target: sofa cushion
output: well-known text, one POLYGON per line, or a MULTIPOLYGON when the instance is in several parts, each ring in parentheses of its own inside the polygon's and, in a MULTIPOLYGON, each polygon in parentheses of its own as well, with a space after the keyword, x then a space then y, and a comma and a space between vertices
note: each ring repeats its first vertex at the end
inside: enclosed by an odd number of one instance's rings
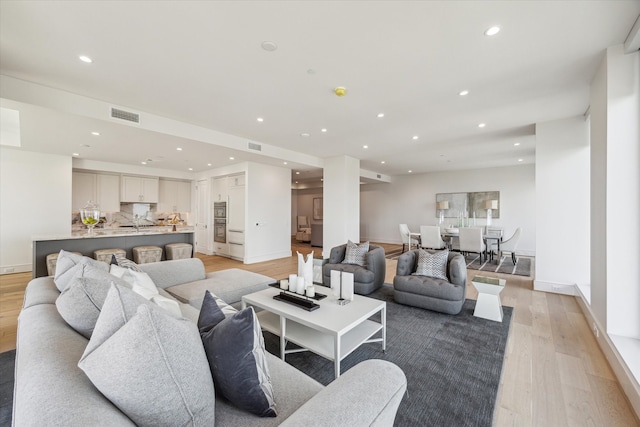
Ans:
POLYGON ((425 250, 421 249, 419 251, 417 267, 414 275, 419 275, 436 278, 447 280, 446 270, 449 252, 448 249, 431 253, 425 250))
POLYGON ((198 309, 201 307, 204 295, 207 290, 229 304, 234 304, 240 302, 242 296, 251 293, 259 291, 267 288, 269 283, 275 282, 275 279, 259 274, 239 269, 234 268, 211 273, 207 274, 205 279, 166 288, 169 293, 173 295, 182 302, 188 303, 198 309))
POLYGON ((429 297, 443 300, 458 301, 464 300, 465 296, 465 286, 454 284, 444 279, 440 279, 417 275, 409 276, 394 276, 393 286, 395 290, 401 292, 429 297))
POLYGON ((71 282, 76 277, 82 277, 82 273, 78 271, 84 266, 89 265, 97 269, 105 271, 109 271, 109 266, 106 264, 88 257, 61 250, 56 263, 56 273, 54 277, 54 281, 59 291, 62 292, 71 282))
POLYGON ((60 295, 55 302, 58 311, 64 320, 75 330, 86 338, 90 338, 93 331, 108 292, 113 281, 108 278, 102 279, 87 277, 77 277, 71 283, 60 295))
POLYGON ((187 319, 173 317, 128 289, 113 285, 109 291, 92 337, 78 365, 85 372, 96 388, 138 425, 175 425, 210 426, 215 424, 215 397, 213 383, 200 337, 196 325, 187 319))
POLYGON ((341 263, 349 264, 353 264, 363 266, 365 265, 365 256, 369 249, 369 241, 360 244, 356 244, 350 240, 347 242, 345 258, 341 263))
POLYGON ((211 293, 207 292, 204 298, 198 325, 211 371, 217 390, 232 403, 240 408, 262 417, 276 417, 273 389, 271 384, 261 329, 253 307, 246 308, 227 318, 217 305, 211 293))

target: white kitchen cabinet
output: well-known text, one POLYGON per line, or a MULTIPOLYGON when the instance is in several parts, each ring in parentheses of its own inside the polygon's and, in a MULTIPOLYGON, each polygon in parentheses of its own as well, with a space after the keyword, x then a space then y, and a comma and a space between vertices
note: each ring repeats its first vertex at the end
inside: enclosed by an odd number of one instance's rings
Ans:
POLYGON ((228 177, 221 177, 213 179, 213 202, 226 202, 228 193, 228 177))
POLYGON ((99 174, 88 172, 74 172, 72 174, 72 211, 78 211, 87 205, 88 201, 96 203, 102 212, 116 212, 120 210, 120 177, 117 175, 99 174))
POLYGON ((89 201, 97 204, 97 176, 95 173, 77 172, 73 171, 72 174, 72 211, 78 211, 86 206, 89 201))
POLYGON ((135 202, 154 203, 158 203, 159 189, 159 180, 157 177, 153 178, 133 176, 121 176, 121 202, 131 203, 135 202))
POLYGON ((224 256, 228 256, 229 254, 229 244, 227 243, 214 242, 214 249, 215 255, 224 256))
POLYGON ((103 212, 116 212, 120 211, 120 178, 118 175, 102 174, 97 174, 97 188, 96 199, 100 209, 103 212))
POLYGON ((192 182, 160 179, 159 182, 159 190, 157 212, 191 212, 191 183, 192 182))
POLYGON ((227 228, 229 232, 238 231, 245 231, 245 186, 240 187, 230 187, 229 189, 227 210, 228 224, 227 228))
POLYGON ((245 186, 245 175, 243 172, 242 174, 236 175, 232 175, 228 177, 228 186, 229 188, 241 186, 245 186))

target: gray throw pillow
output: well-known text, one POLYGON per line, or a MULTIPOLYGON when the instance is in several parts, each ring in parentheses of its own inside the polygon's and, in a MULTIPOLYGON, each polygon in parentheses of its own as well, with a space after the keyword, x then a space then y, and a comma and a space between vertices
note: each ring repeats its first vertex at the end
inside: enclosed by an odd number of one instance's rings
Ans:
MULTIPOLYGON (((75 277, 56 300, 56 306, 63 319, 75 330, 86 338, 90 338, 95 326, 108 292, 112 283, 116 283, 125 287, 129 286, 127 283, 101 270, 93 269, 93 272, 84 277, 75 277)), ((84 267, 90 270, 94 267, 88 266, 84 267)))
POLYGON ((416 271, 413 275, 419 275, 447 280, 446 271, 449 250, 447 249, 441 251, 437 251, 432 254, 425 250, 421 249, 419 251, 418 261, 416 271))
POLYGON ((258 320, 252 306, 244 309, 226 318, 210 293, 206 292, 198 324, 203 344, 217 391, 227 398, 231 403, 239 408, 262 417, 276 417, 273 389, 268 369, 262 333, 258 320))
POLYGON ((196 325, 187 319, 173 317, 128 289, 113 285, 108 293, 92 337, 78 365, 101 393, 138 425, 145 426, 215 426, 215 395, 212 377, 196 325))
POLYGON ((83 277, 77 272, 85 265, 89 265, 101 270, 108 272, 109 268, 107 264, 100 262, 88 257, 61 250, 58 256, 56 264, 56 270, 54 278, 54 282, 61 293, 71 282, 76 277, 83 277))
POLYGON ((356 244, 349 240, 347 244, 345 257, 342 263, 349 264, 353 264, 363 266, 365 266, 365 256, 369 251, 369 241, 360 244, 356 244))
POLYGON ((125 257, 120 254, 113 254, 112 259, 110 264, 114 264, 124 268, 139 272, 143 271, 138 265, 138 264, 131 260, 125 257))

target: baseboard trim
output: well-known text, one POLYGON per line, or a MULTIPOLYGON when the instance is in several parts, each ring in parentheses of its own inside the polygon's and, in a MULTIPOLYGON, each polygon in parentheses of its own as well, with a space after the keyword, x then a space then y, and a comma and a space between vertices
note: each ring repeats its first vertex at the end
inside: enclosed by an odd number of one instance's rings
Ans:
POLYGON ((595 316, 583 293, 578 289, 576 295, 576 299, 589 325, 592 325, 592 330, 596 330, 600 333, 594 333, 597 342, 620 384, 627 399, 633 410, 638 421, 640 421, 640 385, 628 367, 616 348, 613 342, 595 316))
POLYGON ((534 290, 539 291, 569 295, 574 296, 576 295, 576 285, 572 284, 553 282, 534 280, 534 290))
POLYGON ((27 264, 9 265, 1 266, 0 269, 0 275, 19 273, 28 272, 32 272, 33 268, 31 263, 27 264))

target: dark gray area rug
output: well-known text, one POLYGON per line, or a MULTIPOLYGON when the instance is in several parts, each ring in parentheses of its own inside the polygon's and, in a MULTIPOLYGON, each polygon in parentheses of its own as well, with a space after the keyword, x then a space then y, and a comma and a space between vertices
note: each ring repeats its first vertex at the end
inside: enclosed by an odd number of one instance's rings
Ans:
MULTIPOLYGON (((504 319, 501 323, 474 317, 475 300, 466 300, 461 314, 453 316, 398 304, 393 301, 393 289, 389 284, 369 296, 387 301, 387 350, 383 354, 380 343, 365 344, 341 361, 342 373, 363 360, 375 358, 387 360, 397 364, 407 376, 408 390, 400 405, 395 422, 395 426, 467 426, 488 427, 492 425, 495 404, 499 387, 505 350, 513 311, 512 307, 504 307, 504 319)), ((333 363, 310 352, 287 354, 286 361, 326 386, 334 379, 333 363)), ((265 331, 265 346, 272 354, 279 355, 279 338, 265 331)))
POLYGON ((0 426, 11 426, 12 418, 13 388, 14 382, 15 350, 0 353, 0 426))

